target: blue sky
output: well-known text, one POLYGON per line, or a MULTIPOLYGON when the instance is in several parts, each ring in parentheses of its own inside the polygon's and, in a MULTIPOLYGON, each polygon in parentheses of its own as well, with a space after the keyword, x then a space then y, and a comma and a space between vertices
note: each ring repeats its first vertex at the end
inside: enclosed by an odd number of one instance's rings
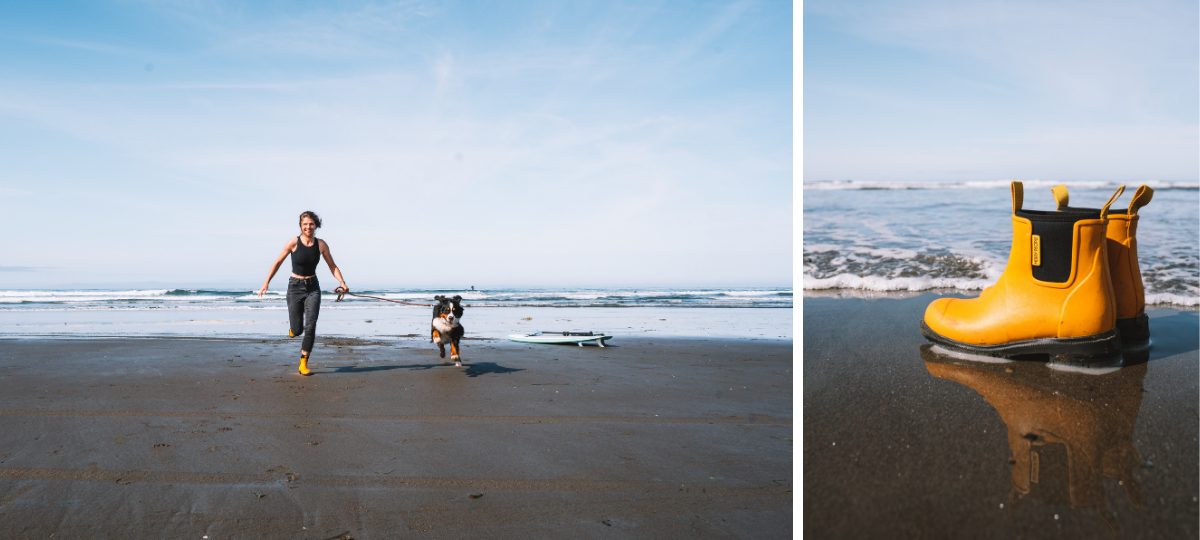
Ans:
POLYGON ((900 181, 1045 180, 1065 181, 1196 181, 1200 163, 1200 73, 1200 15, 1195 1, 993 1, 917 0, 904 2, 811 0, 804 3, 804 113, 804 180, 900 181))
POLYGON ((792 279, 793 84, 792 5, 787 2, 159 2, 6 2, 0 14, 0 208, 10 224, 0 268, 1 288, 155 283, 256 288, 306 208, 319 212, 326 222, 317 235, 327 240, 351 287, 654 286, 790 286, 792 279))

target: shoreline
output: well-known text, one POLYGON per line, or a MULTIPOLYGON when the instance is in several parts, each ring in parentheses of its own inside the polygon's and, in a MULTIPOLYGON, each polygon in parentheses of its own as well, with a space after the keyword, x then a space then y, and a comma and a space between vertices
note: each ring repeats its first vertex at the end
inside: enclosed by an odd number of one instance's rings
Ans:
MULTIPOLYGON (((801 300, 809 298, 850 299, 891 299, 902 300, 929 294, 941 296, 956 296, 962 298, 973 298, 978 296, 983 290, 969 290, 949 288, 937 288, 914 291, 906 290, 880 291, 865 289, 856 289, 841 288, 837 289, 802 289, 801 300)), ((1146 309, 1192 311, 1200 311, 1200 300, 1196 304, 1191 305, 1168 303, 1146 303, 1146 309)))

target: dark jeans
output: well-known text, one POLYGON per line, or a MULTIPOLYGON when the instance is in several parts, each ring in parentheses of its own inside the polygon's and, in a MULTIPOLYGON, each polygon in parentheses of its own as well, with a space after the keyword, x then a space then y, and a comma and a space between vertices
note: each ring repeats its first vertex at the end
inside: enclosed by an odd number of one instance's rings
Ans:
POLYGON ((298 279, 294 277, 289 277, 287 294, 287 302, 289 313, 291 333, 297 336, 303 335, 302 351, 311 351, 314 343, 316 323, 319 315, 321 298, 320 287, 316 276, 306 279, 298 279))

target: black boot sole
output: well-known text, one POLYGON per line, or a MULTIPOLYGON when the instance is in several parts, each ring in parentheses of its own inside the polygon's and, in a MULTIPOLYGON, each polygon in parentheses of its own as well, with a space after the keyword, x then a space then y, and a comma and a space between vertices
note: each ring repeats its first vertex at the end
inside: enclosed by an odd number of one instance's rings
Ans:
POLYGON ((1148 322, 1148 316, 1144 313, 1131 318, 1121 319, 1116 320, 1116 329, 1120 332, 1122 341, 1122 349, 1129 351, 1135 351, 1149 349, 1151 345, 1150 338, 1150 332, 1148 322))
POLYGON ((1048 354, 1053 361, 1069 363, 1086 363, 1111 359, 1121 354, 1121 332, 1115 328, 1107 332, 1091 336, 1071 338, 1045 338, 994 345, 975 345, 959 342, 936 333, 922 320, 920 325, 923 336, 930 341, 952 350, 998 358, 1010 358, 1018 356, 1048 354))

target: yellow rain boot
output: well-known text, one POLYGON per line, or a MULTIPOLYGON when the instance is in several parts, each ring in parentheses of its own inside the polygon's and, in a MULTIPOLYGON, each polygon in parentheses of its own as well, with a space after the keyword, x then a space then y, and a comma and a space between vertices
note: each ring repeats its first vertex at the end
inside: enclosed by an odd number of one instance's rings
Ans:
MULTIPOLYGON (((1128 350, 1140 350, 1150 347, 1150 333, 1145 308, 1144 288, 1137 253, 1136 229, 1139 209, 1149 203, 1153 195, 1153 188, 1142 185, 1135 194, 1127 210, 1113 210, 1108 213, 1107 242, 1108 260, 1116 307, 1116 326, 1121 335, 1122 348, 1128 350)), ((1069 194, 1065 184, 1052 189, 1060 212, 1096 211, 1091 209, 1068 206, 1069 194)))
POLYGON ((307 366, 308 358, 309 356, 305 355, 300 357, 299 372, 300 374, 306 376, 310 375, 311 373, 307 366))
POLYGON ((1023 210, 1023 185, 1012 181, 1013 216, 1013 242, 1006 269, 995 285, 986 288, 978 298, 966 299, 939 298, 929 305, 921 323, 922 334, 931 341, 946 348, 984 356, 1003 357, 1032 354, 1047 354, 1057 361, 1078 362, 1112 358, 1120 353, 1120 336, 1115 327, 1116 312, 1105 243, 1107 206, 1124 190, 1123 185, 1102 209, 1094 212, 1064 212, 1023 210))

